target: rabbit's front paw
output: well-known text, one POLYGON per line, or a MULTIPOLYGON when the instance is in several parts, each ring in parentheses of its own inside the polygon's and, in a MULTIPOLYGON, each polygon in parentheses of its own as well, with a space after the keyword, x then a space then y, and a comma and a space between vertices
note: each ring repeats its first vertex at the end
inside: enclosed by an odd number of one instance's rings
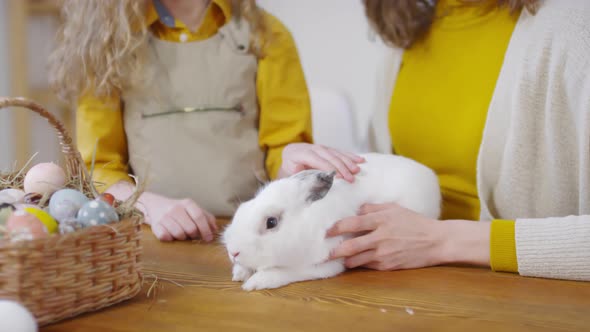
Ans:
POLYGON ((284 273, 279 271, 269 270, 263 270, 255 273, 242 285, 242 289, 249 291, 267 289, 276 288, 280 287, 289 283, 286 279, 284 273))
POLYGON ((232 281, 244 281, 251 277, 253 273, 253 271, 238 264, 234 264, 232 274, 232 281))

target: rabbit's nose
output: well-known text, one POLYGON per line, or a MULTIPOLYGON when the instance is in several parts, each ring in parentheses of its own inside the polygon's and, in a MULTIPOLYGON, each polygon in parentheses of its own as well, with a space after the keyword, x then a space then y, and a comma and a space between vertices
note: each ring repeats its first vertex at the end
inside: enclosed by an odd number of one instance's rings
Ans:
POLYGON ((233 252, 235 253, 231 253, 231 256, 235 258, 241 253, 239 252, 233 252))

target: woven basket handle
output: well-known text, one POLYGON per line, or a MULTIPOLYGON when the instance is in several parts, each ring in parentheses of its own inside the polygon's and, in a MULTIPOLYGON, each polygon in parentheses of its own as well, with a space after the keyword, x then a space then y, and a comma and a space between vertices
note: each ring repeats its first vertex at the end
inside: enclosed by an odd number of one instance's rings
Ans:
POLYGON ((47 120, 52 127, 56 130, 63 154, 65 155, 66 163, 66 167, 70 176, 75 179, 79 180, 81 186, 80 190, 86 190, 92 193, 95 198, 99 196, 93 184, 80 154, 78 150, 73 145, 73 141, 62 122, 57 119, 54 115, 39 104, 31 100, 20 97, 0 97, 0 108, 13 107, 19 107, 26 108, 36 113, 47 120))

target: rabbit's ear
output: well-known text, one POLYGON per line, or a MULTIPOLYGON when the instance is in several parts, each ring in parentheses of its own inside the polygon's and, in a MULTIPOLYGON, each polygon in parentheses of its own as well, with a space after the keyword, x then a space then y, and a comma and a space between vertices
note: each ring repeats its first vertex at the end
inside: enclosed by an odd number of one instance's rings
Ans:
POLYGON ((252 166, 251 171, 253 175, 257 181, 259 189, 267 185, 270 181, 269 177, 265 170, 259 168, 253 167, 252 166))
POLYGON ((304 187, 308 192, 306 196, 306 202, 314 202, 323 198, 324 198, 329 191, 331 189, 336 172, 334 171, 330 172, 326 172, 318 170, 305 170, 295 174, 291 177, 295 179, 302 182, 304 187))
POLYGON ((323 198, 324 198, 329 191, 331 189, 336 172, 317 172, 314 177, 313 182, 310 188, 309 194, 306 200, 309 202, 314 202, 323 198))

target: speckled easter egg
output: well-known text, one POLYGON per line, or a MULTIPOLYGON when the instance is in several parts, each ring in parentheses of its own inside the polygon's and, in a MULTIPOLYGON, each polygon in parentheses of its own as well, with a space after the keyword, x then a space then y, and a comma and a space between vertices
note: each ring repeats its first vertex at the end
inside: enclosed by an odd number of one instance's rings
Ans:
POLYGON ((61 222, 59 224, 59 233, 62 234, 66 234, 74 232, 83 228, 83 226, 78 220, 72 219, 68 219, 61 222))
POLYGON ((114 208, 107 203, 99 199, 85 203, 78 212, 77 219, 84 227, 87 227, 104 224, 120 220, 114 208))
POLYGON ((71 189, 63 189, 54 193, 51 198, 49 204, 49 212, 57 221, 61 223, 67 220, 71 220, 75 219, 80 208, 90 200, 85 195, 78 191, 71 189))
POLYGON ((27 207, 23 209, 30 214, 35 216, 40 221, 44 224, 49 234, 56 233, 58 230, 58 226, 57 222, 50 214, 43 210, 39 208, 33 207, 27 207))
POLYGON ((10 216, 15 211, 15 207, 11 204, 3 203, 4 204, 0 204, 0 225, 5 225, 7 221, 10 216))
POLYGON ((8 218, 6 226, 12 240, 29 240, 46 237, 48 235, 48 231, 43 223, 33 215, 25 211, 17 210, 8 218))
POLYGON ((65 186, 66 180, 66 175, 63 169, 59 166, 53 163, 42 163, 36 165, 29 170, 26 175, 24 181, 24 188, 26 193, 51 194, 65 186))
POLYGON ((5 189, 0 191, 0 204, 6 203, 10 204, 14 204, 18 202, 21 202, 25 194, 25 192, 21 190, 17 189, 5 189))

